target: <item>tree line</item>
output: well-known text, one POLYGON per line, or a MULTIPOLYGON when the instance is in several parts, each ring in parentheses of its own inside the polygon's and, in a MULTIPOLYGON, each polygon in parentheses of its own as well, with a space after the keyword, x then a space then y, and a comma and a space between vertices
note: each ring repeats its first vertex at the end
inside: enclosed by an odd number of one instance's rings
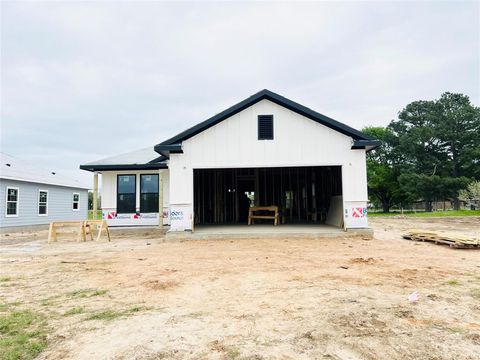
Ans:
POLYGON ((405 207, 416 201, 424 201, 426 211, 432 211, 432 202, 437 201, 452 200, 454 209, 460 208, 459 194, 477 186, 474 181, 480 181, 480 108, 473 105, 467 95, 446 92, 437 100, 422 100, 412 102, 399 112, 398 119, 392 121, 385 127, 365 127, 362 132, 383 142, 382 146, 367 153, 367 166, 369 197, 374 204, 382 207, 384 212, 389 212, 392 206, 405 207))

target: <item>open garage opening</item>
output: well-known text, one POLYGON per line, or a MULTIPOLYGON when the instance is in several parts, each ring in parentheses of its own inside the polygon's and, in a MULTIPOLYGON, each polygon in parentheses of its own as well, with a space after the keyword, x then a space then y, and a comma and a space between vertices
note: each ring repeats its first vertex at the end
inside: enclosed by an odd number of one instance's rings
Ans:
MULTIPOLYGON (((342 185, 342 171, 341 166, 308 166, 304 167, 239 168, 217 169, 194 169, 194 225, 247 224, 250 207, 268 207, 278 208, 278 224, 325 224, 332 201, 336 201, 341 207, 342 185)), ((273 220, 269 219, 255 218, 255 224, 274 224, 273 220)), ((255 214, 268 216, 274 214, 267 210, 255 212, 255 214)), ((343 209, 337 210, 337 216, 341 217, 343 209)), ((340 219, 337 226, 342 226, 340 219)))

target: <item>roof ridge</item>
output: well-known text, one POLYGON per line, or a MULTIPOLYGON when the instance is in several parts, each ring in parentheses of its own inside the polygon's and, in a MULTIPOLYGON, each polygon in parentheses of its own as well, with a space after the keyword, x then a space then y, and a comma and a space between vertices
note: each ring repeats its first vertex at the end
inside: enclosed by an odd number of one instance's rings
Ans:
POLYGON ((319 123, 323 125, 331 128, 353 138, 355 140, 374 140, 371 137, 347 125, 315 111, 303 105, 293 101, 268 89, 263 89, 258 92, 215 115, 154 146, 156 151, 160 152, 163 146, 168 145, 179 144, 183 141, 209 128, 264 99, 266 99, 319 123))

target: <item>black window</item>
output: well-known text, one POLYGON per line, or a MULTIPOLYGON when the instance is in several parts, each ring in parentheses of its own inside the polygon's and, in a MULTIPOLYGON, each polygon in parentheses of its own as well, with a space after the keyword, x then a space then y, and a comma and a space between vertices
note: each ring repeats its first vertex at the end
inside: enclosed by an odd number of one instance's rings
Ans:
POLYGON ((73 211, 79 210, 79 195, 78 193, 74 193, 73 196, 72 210, 75 210, 73 211))
POLYGON ((136 213, 136 175, 118 175, 117 180, 117 213, 136 213))
POLYGON ((155 174, 145 174, 140 176, 140 212, 145 213, 157 213, 159 210, 159 175, 155 174))
POLYGON ((258 140, 273 140, 274 136, 273 131, 273 115, 259 115, 258 118, 258 140))
POLYGON ((38 215, 47 215, 48 213, 47 205, 48 197, 48 193, 47 191, 39 190, 38 209, 38 215))

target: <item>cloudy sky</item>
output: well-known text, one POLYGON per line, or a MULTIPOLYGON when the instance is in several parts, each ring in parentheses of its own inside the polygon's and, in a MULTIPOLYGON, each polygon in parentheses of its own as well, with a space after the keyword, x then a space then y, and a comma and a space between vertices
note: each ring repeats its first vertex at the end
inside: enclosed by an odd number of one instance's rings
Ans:
POLYGON ((48 168, 89 181, 91 174, 78 170, 79 164, 155 144, 219 112, 263 88, 267 88, 356 128, 372 125, 386 125, 408 103, 415 100, 438 98, 444 91, 461 92, 470 96, 474 104, 480 105, 480 2, 352 2, 284 3, 116 2, 21 2, 1 1, 1 151, 48 168))

